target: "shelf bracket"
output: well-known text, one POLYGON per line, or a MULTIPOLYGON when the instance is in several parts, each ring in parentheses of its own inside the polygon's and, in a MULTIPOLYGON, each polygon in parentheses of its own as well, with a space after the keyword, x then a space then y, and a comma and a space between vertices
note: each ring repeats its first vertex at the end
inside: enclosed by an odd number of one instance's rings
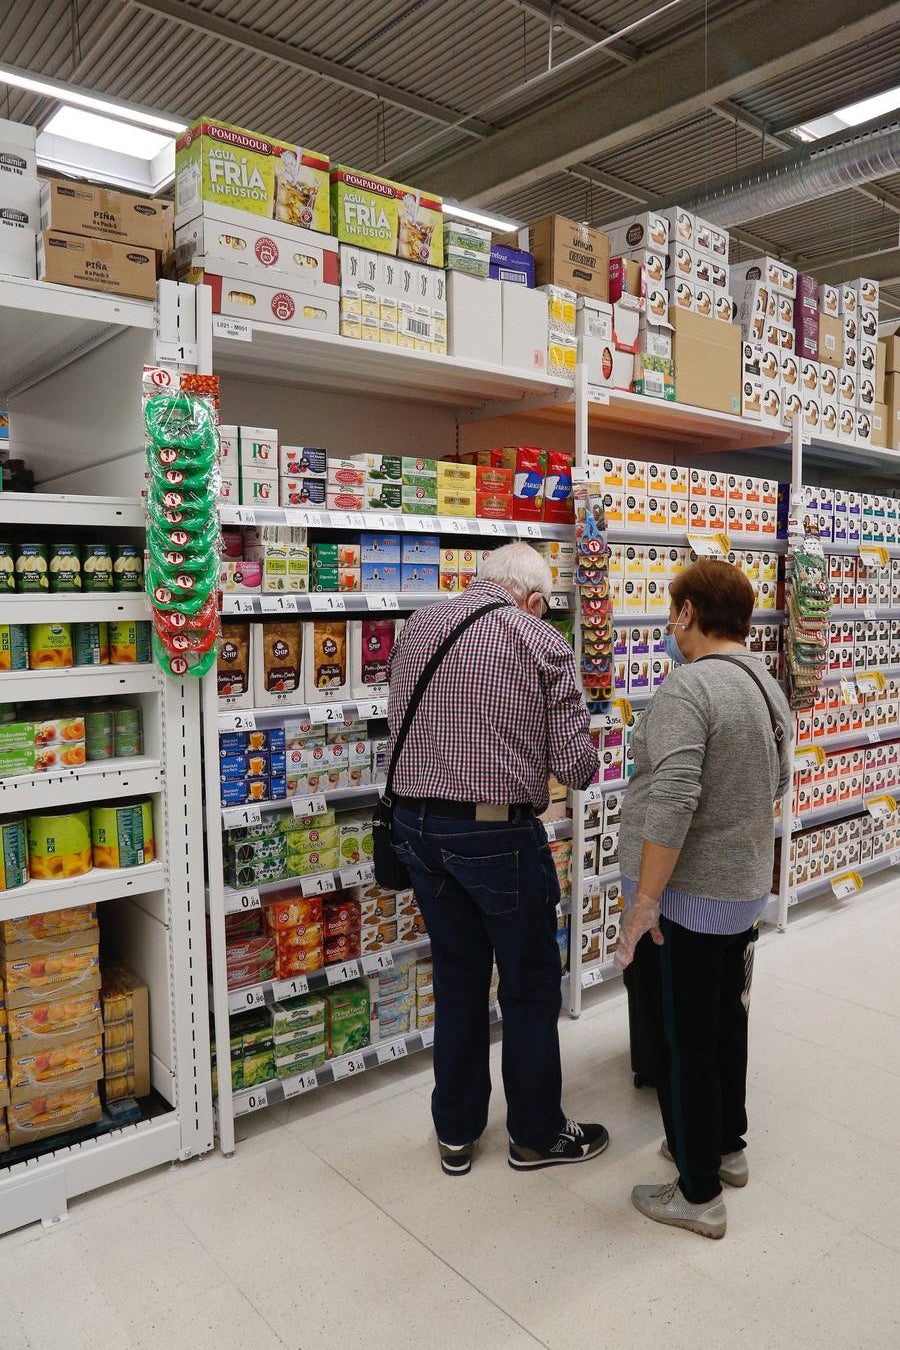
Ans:
POLYGON ((574 403, 574 391, 566 388, 555 390, 547 394, 526 395, 519 399, 488 402, 469 408, 458 409, 457 418, 458 423, 513 417, 554 407, 565 406, 574 403))

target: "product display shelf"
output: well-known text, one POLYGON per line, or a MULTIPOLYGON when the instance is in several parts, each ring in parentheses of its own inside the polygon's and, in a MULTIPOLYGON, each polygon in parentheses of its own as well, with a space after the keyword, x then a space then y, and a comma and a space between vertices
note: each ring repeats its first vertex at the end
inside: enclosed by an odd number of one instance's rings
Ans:
POLYGON ((582 964, 580 972, 580 983, 583 991, 613 979, 621 978, 623 972, 615 965, 615 958, 605 958, 607 959, 582 964))
POLYGON ((900 676, 900 665, 873 667, 864 671, 858 671, 854 668, 849 670, 829 670, 822 679, 821 684, 838 683, 845 680, 854 683, 860 679, 880 674, 886 678, 892 678, 900 676))
MULTIPOLYGON (((718 532, 709 531, 675 532, 662 527, 645 527, 614 524, 608 528, 608 539, 610 543, 656 546, 663 545, 670 547, 692 547, 692 538, 715 537, 718 532)), ((732 550, 739 549, 782 553, 786 552, 786 540, 773 534, 751 533, 727 533, 732 550)))
POLYGON ((48 700, 88 698, 150 693, 158 692, 161 678, 158 668, 151 664, 126 664, 95 667, 72 667, 58 670, 10 672, 0 673, 0 702, 24 702, 48 700))
MULTIPOLYGON (((626 611, 615 614, 613 618, 614 625, 619 627, 626 626, 647 624, 657 626, 664 626, 668 620, 668 609, 646 613, 642 612, 630 613, 626 611)), ((784 618, 784 611, 775 609, 759 609, 753 611, 751 618, 752 624, 773 623, 781 623, 784 618)))
POLYGON ((838 442, 819 437, 813 437, 803 443, 803 456, 809 463, 846 471, 850 466, 864 468, 867 472, 894 478, 900 470, 900 451, 857 442, 838 442))
POLYGON ((161 765, 159 759, 143 756, 88 762, 79 768, 0 779, 0 812, 36 812, 92 802, 99 803, 115 797, 138 796, 159 792, 162 786, 161 765))
POLYGON ((696 450, 703 452, 789 446, 790 431, 773 427, 736 415, 618 390, 605 389, 589 383, 587 387, 587 410, 589 425, 609 432, 619 431, 690 443, 696 450))
POLYGON ((53 880, 32 880, 22 887, 0 893, 0 916, 4 920, 16 919, 79 905, 95 904, 107 900, 165 890, 166 876, 162 863, 154 862, 127 869, 101 869, 93 868, 82 876, 53 880))
POLYGON ((269 525, 338 531, 379 530, 447 534, 477 538, 564 540, 571 537, 571 526, 536 521, 498 520, 475 517, 456 517, 406 514, 399 512, 356 512, 277 507, 220 506, 219 513, 222 524, 236 526, 269 525))
MULTIPOLYGON (((44 528, 58 526, 64 528, 85 527, 144 530, 145 517, 143 505, 131 498, 113 498, 103 499, 91 496, 45 493, 38 491, 33 493, 0 493, 0 524, 44 528)), ((2 306, 2 292, 4 283, 0 280, 0 306, 2 306)))
MULTIPOLYGON (((233 1095, 234 1113, 236 1117, 293 1099, 317 1088, 351 1077, 355 1077, 368 1070, 397 1062, 414 1053, 431 1047, 434 1039, 434 1027, 429 1027, 409 1032, 404 1035, 375 1043, 351 1054, 327 1061, 318 1068, 290 1078, 272 1080, 258 1087, 245 1089, 233 1095)), ((489 1010, 490 1023, 497 1023, 502 1019, 499 1005, 493 1003, 489 1010)))
POLYGON ((827 892, 831 888, 832 882, 851 874, 856 874, 862 878, 870 877, 890 868, 900 866, 900 850, 895 849, 859 863, 849 865, 825 876, 818 877, 790 888, 788 899, 789 907, 827 892))
POLYGON ((839 620, 890 619, 900 619, 900 607, 875 605, 856 608, 850 607, 832 606, 831 620, 839 620))
POLYGON ((875 744, 883 740, 892 740, 900 736, 900 724, 893 723, 883 726, 862 728, 853 731, 832 736, 815 738, 813 741, 800 743, 796 748, 800 750, 817 746, 826 751, 833 751, 875 744))
POLYGON ((593 784, 584 792, 585 805, 597 804, 607 793, 624 791, 630 781, 627 777, 610 781, 593 784))
POLYGON ((387 715, 387 698, 381 699, 301 705, 289 705, 222 712, 218 714, 218 732, 243 731, 281 725, 288 718, 324 725, 331 722, 384 719, 387 715))
MULTIPOLYGON (((222 616, 266 617, 288 614, 321 615, 348 613, 375 613, 416 610, 466 593, 464 592, 411 592, 372 593, 360 592, 285 593, 266 595, 243 595, 225 594, 222 598, 222 616)), ((570 607, 570 593, 560 592, 551 595, 551 610, 568 611, 570 607)))
POLYGON ((43 595, 25 594, 5 594, 0 602, 6 623, 23 624, 140 621, 150 621, 149 601, 144 593, 122 593, 100 594, 88 594, 76 595, 61 593, 43 595))
POLYGON ((823 549, 826 554, 838 554, 844 556, 859 557, 861 547, 884 548, 891 559, 900 557, 900 544, 884 544, 866 541, 862 543, 856 541, 852 542, 846 541, 837 542, 831 541, 823 541, 823 549))
POLYGON ((791 834, 796 834, 811 827, 862 813, 866 808, 866 802, 872 798, 897 793, 900 789, 900 782, 878 791, 854 796, 837 803, 832 803, 814 810, 793 813, 791 834))
MULTIPOLYGON (((290 812, 296 816, 309 816, 318 815, 330 806, 336 809, 373 805, 384 783, 380 783, 343 788, 331 789, 315 794, 300 794, 282 799, 254 803, 262 815, 285 812, 290 812)), ((223 828, 246 824, 245 815, 247 808, 243 806, 222 808, 222 818, 223 828)))

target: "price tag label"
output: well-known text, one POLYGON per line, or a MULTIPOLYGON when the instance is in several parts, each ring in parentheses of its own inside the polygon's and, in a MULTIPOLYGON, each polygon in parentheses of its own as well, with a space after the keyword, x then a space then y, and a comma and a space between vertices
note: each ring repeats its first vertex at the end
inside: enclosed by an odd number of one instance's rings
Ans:
POLYGON ((867 732, 867 738, 870 744, 880 743, 881 739, 881 735, 879 729, 869 729, 867 732))
POLYGON ((334 1061, 332 1065, 334 1080, 337 1081, 366 1072, 366 1066, 363 1054, 359 1052, 334 1061))
POLYGON ((889 818, 896 810, 897 803, 892 796, 885 794, 865 800, 865 807, 873 820, 882 822, 889 818))
POLYGON ((387 715, 387 700, 372 700, 372 701, 360 703, 357 709, 357 716, 363 720, 383 718, 387 715))
POLYGON ((610 400, 609 390, 600 388, 593 385, 588 385, 587 394, 588 402, 604 405, 608 405, 610 400))
POLYGON ((310 705, 308 710, 311 724, 331 724, 349 720, 345 717, 344 704, 326 704, 310 705))
POLYGON ((884 569, 890 565, 890 556, 888 550, 885 546, 861 544, 859 550, 859 557, 864 563, 867 568, 884 569))
POLYGON ((303 1074, 283 1080, 282 1087, 284 1099, 290 1100, 315 1089, 318 1087, 318 1079, 315 1070, 311 1070, 303 1074))
POLYGON ((521 537, 529 538, 533 539, 541 537, 541 526, 536 522, 520 522, 518 532, 521 537))
POLYGON ((582 973, 582 988, 588 988, 593 987, 603 981, 604 975, 599 967, 595 967, 582 973))
POLYGON ((266 1088, 259 1087, 234 1096, 233 1101, 233 1111, 235 1116, 241 1116, 268 1107, 268 1097, 266 1088))
POLYGON ((310 594, 308 598, 311 611, 331 613, 345 612, 346 604, 344 596, 332 593, 321 593, 319 594, 310 594))
POLYGON ((315 895, 331 893, 336 890, 335 880, 332 873, 300 878, 301 893, 307 898, 315 895))
POLYGON ((328 966, 324 969, 328 986, 340 985, 356 978, 360 975, 359 961, 351 960, 335 965, 328 966))
POLYGON ((272 988, 274 1000, 278 1001, 282 999, 305 995, 309 992, 309 983, 306 976, 296 976, 273 983, 272 988))
POLYGON ((830 881, 832 891, 836 898, 845 898, 862 890, 863 886, 862 877, 857 873, 849 873, 834 877, 830 881))
POLYGON ((730 543, 728 536, 723 533, 717 533, 707 534, 694 531, 688 533, 688 541, 693 551, 700 557, 710 557, 721 558, 726 556, 730 550, 730 543))
POLYGON ((226 596, 223 605, 224 612, 242 615, 250 615, 254 613, 260 602, 260 597, 240 596, 226 596))
MULTIPOLYGON (((429 531, 440 530, 441 524, 437 518, 431 518, 418 516, 411 518, 412 528, 418 532, 425 532, 429 531)), ((407 523, 404 519, 404 524, 406 527, 407 523)))
POLYGON ((554 842, 556 839, 556 828, 554 822, 545 822, 544 827, 547 838, 549 842, 554 842))
POLYGON ((395 968, 393 954, 389 951, 383 951, 376 954, 362 957, 361 962, 363 973, 370 975, 395 968))
POLYGON ((473 528, 464 521, 457 518, 449 517, 445 517, 441 519, 441 530, 447 533, 462 534, 473 528))
POLYGON ((551 595, 550 600, 550 610, 568 610, 570 606, 569 595, 556 593, 551 595))
POLYGON ((476 531, 482 535, 492 537, 503 537, 507 532, 502 522, 498 520, 478 520, 476 523, 476 531))
POLYGON ((395 593, 386 593, 382 594, 374 594, 365 596, 367 608, 370 610, 390 610, 394 611, 399 610, 399 595, 395 593))
POLYGON ((384 1066, 408 1056, 408 1047, 405 1040, 396 1040, 377 1047, 377 1060, 379 1065, 384 1066))
POLYGON ((362 884, 368 884, 374 880, 374 869, 373 864, 361 864, 357 867, 342 869, 340 875, 342 888, 362 884))
POLYGON ((237 524, 244 526, 255 526, 257 522, 257 517, 256 512, 253 508, 242 506, 234 508, 234 517, 237 524))
POLYGON ((261 908, 261 899, 258 889, 251 888, 241 891, 225 891, 225 910, 226 914, 247 912, 261 908))
POLYGON ((292 810, 295 817, 318 816, 327 810, 327 802, 323 793, 312 796, 305 796, 295 797, 291 799, 292 810))
POLYGON ((863 615, 866 620, 875 620, 877 617, 877 612, 875 607, 871 606, 865 606, 863 609, 863 615))
POLYGON ((262 986, 257 985, 252 987, 233 991, 228 994, 228 1008, 229 1014, 235 1014, 263 1006, 265 1002, 265 994, 262 986))
POLYGON ((226 713, 219 715, 219 731, 232 732, 250 731, 256 729, 256 719, 254 711, 226 713))
POLYGON ((398 520, 402 518, 395 514, 386 513, 377 518, 376 525, 383 529, 390 530, 395 528, 398 524, 398 520))
POLYGON ((842 701, 845 705, 855 706, 859 703, 857 687, 854 681, 849 679, 840 679, 840 686, 842 701))
POLYGON ((894 850, 889 855, 890 865, 895 866, 900 865, 900 850, 894 850))
POLYGON ((603 785, 599 783, 590 785, 584 792, 585 804, 592 805, 602 800, 603 795, 603 785))
POLYGON ((805 747, 794 747, 794 759, 798 767, 807 769, 814 765, 820 767, 825 765, 825 752, 822 746, 816 745, 805 747))
POLYGON ((434 1039, 434 1027, 426 1027, 421 1030, 420 1034, 423 1048, 427 1048, 433 1045, 434 1039))
POLYGON ((248 342, 252 341, 252 325, 248 322, 220 316, 214 316, 213 321, 213 335, 231 340, 244 341, 248 342))
POLYGON ((255 826, 261 824, 262 814, 259 805, 249 805, 223 809, 222 816, 224 829, 255 826))
POLYGON ((792 907, 797 904, 799 900, 799 896, 797 890, 790 890, 788 896, 788 907, 792 907))
POLYGON ((296 613, 298 609, 297 595, 281 594, 279 595, 266 595, 260 597, 260 609, 262 614, 273 614, 296 613))
POLYGON ((593 875, 588 875, 583 878, 582 890, 585 897, 591 897, 599 893, 603 884, 599 876, 593 875))

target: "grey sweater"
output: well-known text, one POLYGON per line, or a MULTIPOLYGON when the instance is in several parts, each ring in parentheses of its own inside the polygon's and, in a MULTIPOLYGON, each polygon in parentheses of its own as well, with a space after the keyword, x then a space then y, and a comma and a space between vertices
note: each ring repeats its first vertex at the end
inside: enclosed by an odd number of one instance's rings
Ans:
POLYGON ((643 840, 682 850, 669 884, 683 892, 724 900, 754 900, 769 891, 772 878, 774 843, 773 801, 784 792, 790 778, 792 716, 780 687, 768 674, 760 656, 733 653, 762 678, 777 720, 785 730, 779 754, 763 697, 753 680, 728 662, 700 661, 675 668, 657 692, 638 726, 633 741, 635 768, 623 805, 618 856, 622 875, 638 879, 643 840))

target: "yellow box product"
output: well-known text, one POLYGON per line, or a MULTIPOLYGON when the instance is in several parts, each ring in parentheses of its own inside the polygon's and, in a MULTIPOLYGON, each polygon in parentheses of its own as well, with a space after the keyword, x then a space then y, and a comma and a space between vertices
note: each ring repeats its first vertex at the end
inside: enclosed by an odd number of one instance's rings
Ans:
POLYGON ((96 806, 91 808, 91 834, 94 866, 101 868, 127 868, 151 862, 155 858, 152 803, 147 799, 120 806, 96 806))
POLYGON ((9 1011, 45 1002, 50 999, 65 998, 100 989, 99 947, 95 941, 83 947, 75 947, 51 956, 22 957, 13 954, 16 949, 11 949, 4 959, 3 975, 7 988, 7 1003, 9 1011))
POLYGON ((45 1093, 27 1102, 9 1107, 7 1111, 9 1142, 12 1147, 31 1143, 47 1137, 99 1121, 101 1117, 100 1099, 95 1085, 45 1093))
POLYGON ((475 465, 459 464, 453 461, 438 460, 436 465, 437 473, 437 487, 439 494, 442 489, 458 489, 475 492, 477 486, 477 470, 475 465))
POLYGON ((9 1081, 11 1101, 15 1104, 31 1100, 37 1093, 86 1086, 95 1083, 102 1076, 103 1062, 102 1036, 98 1034, 80 1041, 73 1041, 54 1046, 43 1044, 34 1049, 30 1047, 11 1051, 9 1058, 9 1081))
POLYGON ((0 941, 7 947, 20 942, 32 942, 55 938, 93 926, 96 922, 96 905, 91 904, 41 913, 3 921, 0 925, 0 941))
POLYGON ((440 198, 387 179, 359 172, 344 165, 335 165, 331 170, 331 202, 334 232, 343 243, 405 259, 411 262, 441 268, 444 264, 442 203, 440 198))
POLYGON ((30 876, 34 879, 57 879, 82 875, 91 869, 92 863, 90 825, 90 810, 84 809, 79 811, 29 816, 27 823, 30 876))
POLYGON ((9 1011, 8 1033, 12 1047, 45 1042, 60 1045, 68 1040, 81 1041, 102 1031, 100 999, 95 991, 55 998, 9 1011))
POLYGON ((176 143, 176 225, 201 215, 204 201, 242 211, 254 216, 273 219, 325 233, 330 232, 329 159, 320 153, 255 133, 246 129, 203 117, 181 134, 176 143))
POLYGON ((442 515, 466 517, 472 517, 476 516, 477 494, 475 490, 462 490, 439 487, 437 491, 437 514, 442 515))
POLYGON ((56 623, 52 624, 29 624, 28 629, 28 641, 29 663, 31 669, 50 669, 71 667, 74 663, 74 655, 71 628, 69 624, 56 623))

